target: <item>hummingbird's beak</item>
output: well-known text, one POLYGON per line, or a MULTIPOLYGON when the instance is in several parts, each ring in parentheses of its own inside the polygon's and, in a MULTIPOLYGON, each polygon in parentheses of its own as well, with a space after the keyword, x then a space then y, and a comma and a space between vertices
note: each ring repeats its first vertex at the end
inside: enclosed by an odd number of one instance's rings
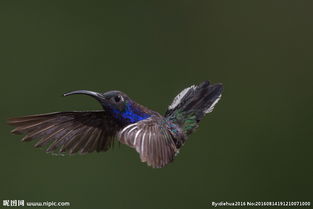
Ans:
POLYGON ((90 91, 86 90, 75 90, 77 91, 72 91, 64 94, 64 96, 67 96, 77 94, 83 94, 88 95, 98 100, 98 101, 102 101, 104 99, 103 95, 97 92, 90 91))

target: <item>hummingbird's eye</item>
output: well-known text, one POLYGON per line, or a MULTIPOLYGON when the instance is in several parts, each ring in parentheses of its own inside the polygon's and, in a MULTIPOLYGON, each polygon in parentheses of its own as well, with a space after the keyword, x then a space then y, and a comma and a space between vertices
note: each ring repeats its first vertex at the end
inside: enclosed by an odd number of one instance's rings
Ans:
POLYGON ((118 96, 113 97, 113 99, 115 103, 119 103, 119 102, 123 101, 123 97, 118 95, 118 96))

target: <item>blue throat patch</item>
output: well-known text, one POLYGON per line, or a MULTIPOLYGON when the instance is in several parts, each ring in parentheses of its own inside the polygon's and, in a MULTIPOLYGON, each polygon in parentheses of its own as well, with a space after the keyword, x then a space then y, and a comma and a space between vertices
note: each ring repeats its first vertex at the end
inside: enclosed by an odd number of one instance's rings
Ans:
POLYGON ((122 113, 121 111, 117 109, 113 109, 113 114, 115 118, 121 118, 127 120, 128 120, 132 123, 134 123, 145 119, 150 117, 152 115, 147 114, 143 112, 140 113, 136 113, 134 109, 131 104, 127 103, 126 106, 125 110, 122 113))

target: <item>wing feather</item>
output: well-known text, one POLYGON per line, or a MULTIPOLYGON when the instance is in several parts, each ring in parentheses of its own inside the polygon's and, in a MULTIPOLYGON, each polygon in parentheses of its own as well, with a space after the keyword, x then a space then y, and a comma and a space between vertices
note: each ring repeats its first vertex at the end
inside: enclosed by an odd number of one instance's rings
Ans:
POLYGON ((34 139, 38 139, 34 146, 37 147, 42 147, 48 145, 47 152, 53 152, 55 151, 73 153, 87 153, 95 151, 105 151, 110 148, 117 133, 124 126, 112 118, 103 111, 93 111, 83 112, 75 111, 73 112, 59 112, 12 118, 8 120, 8 124, 16 127, 11 132, 14 134, 25 134, 21 141, 30 141, 34 139))
POLYGON ((177 151, 173 138, 169 131, 164 123, 158 123, 159 120, 162 120, 162 118, 155 116, 151 116, 150 118, 140 121, 134 124, 129 125, 119 132, 118 137, 119 141, 135 149, 139 154, 142 162, 146 162, 150 166, 157 168, 163 167, 172 161, 177 151))

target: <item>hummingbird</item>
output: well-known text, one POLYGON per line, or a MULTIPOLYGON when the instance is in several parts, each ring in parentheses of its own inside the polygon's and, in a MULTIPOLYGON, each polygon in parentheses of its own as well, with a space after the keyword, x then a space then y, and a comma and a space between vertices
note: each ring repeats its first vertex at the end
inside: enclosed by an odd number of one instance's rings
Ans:
POLYGON ((130 147, 135 149, 139 154, 141 161, 146 163, 153 168, 161 168, 172 162, 182 146, 186 141, 189 135, 195 131, 203 117, 208 113, 212 112, 215 105, 220 100, 223 89, 223 85, 219 83, 211 85, 209 81, 205 81, 197 85, 193 85, 183 90, 175 97, 173 101, 168 107, 164 115, 149 109, 133 100, 123 92, 115 90, 102 93, 86 90, 78 90, 65 93, 64 96, 79 94, 87 95, 97 100, 102 105, 102 110, 90 111, 79 111, 57 112, 17 117, 8 119, 8 123, 16 128, 10 132, 14 134, 25 134, 21 141, 27 142, 36 139, 35 147, 47 147, 45 152, 60 154, 65 153, 72 154, 77 153, 81 154, 106 151, 113 146, 115 140, 130 147))

